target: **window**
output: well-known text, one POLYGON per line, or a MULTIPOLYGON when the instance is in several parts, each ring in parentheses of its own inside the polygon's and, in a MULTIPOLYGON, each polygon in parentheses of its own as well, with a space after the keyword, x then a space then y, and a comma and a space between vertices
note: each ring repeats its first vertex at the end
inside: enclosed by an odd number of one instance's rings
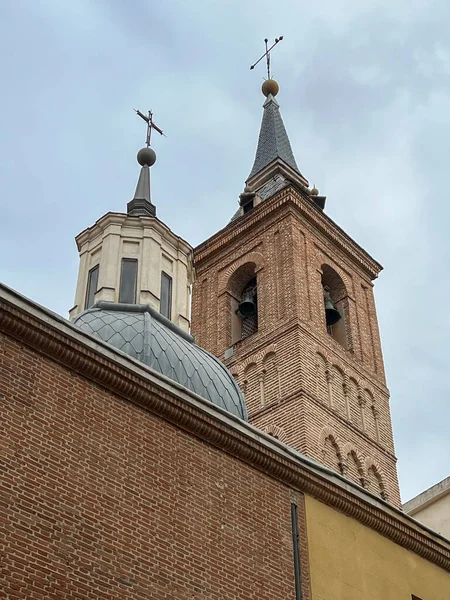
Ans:
POLYGON ((161 274, 161 286, 160 309, 160 313, 167 318, 171 319, 172 292, 172 278, 163 271, 161 274))
POLYGON ((125 303, 132 304, 136 302, 136 295, 137 273, 138 261, 134 259, 123 258, 121 265, 121 274, 119 294, 119 303, 125 303))
POLYGON ((99 268, 99 264, 89 271, 88 276, 85 304, 85 310, 93 306, 95 302, 95 293, 97 292, 98 286, 99 268))
POLYGON ((245 214, 252 210, 254 207, 254 201, 252 198, 250 201, 243 205, 243 213, 245 214))

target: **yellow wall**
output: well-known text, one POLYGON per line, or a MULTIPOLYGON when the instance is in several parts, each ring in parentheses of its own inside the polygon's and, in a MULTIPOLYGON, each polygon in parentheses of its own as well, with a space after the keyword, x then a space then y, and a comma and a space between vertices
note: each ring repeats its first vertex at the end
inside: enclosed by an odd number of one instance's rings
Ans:
POLYGON ((411 600, 412 593, 423 600, 450 600, 450 574, 398 545, 354 520, 307 496, 306 501, 306 512, 312 594, 312 600, 411 600))

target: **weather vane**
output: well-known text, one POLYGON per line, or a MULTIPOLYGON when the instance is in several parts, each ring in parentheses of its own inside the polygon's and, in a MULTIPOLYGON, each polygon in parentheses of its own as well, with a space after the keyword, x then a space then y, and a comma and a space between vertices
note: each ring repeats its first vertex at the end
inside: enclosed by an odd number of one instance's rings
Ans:
POLYGON ((265 57, 266 57, 267 63, 267 78, 271 80, 270 69, 270 52, 279 42, 283 40, 283 36, 278 37, 280 38, 276 38, 274 43, 269 49, 268 46, 268 40, 267 38, 264 40, 266 49, 266 51, 254 64, 250 66, 250 70, 253 70, 258 63, 265 57))
POLYGON ((146 146, 148 147, 150 146, 150 142, 152 129, 155 129, 160 135, 164 135, 166 137, 164 133, 153 121, 153 113, 149 110, 147 116, 138 110, 134 109, 137 114, 147 123, 147 127, 146 146))

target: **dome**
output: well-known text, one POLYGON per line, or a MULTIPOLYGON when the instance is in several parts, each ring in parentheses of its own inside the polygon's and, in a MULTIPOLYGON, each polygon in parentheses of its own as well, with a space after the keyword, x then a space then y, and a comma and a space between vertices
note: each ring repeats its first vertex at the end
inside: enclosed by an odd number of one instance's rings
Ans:
POLYGON ((193 338, 149 306, 145 305, 129 305, 102 301, 77 316, 72 322, 84 331, 97 337, 147 365, 151 368, 239 418, 247 420, 247 414, 243 395, 233 376, 219 360, 210 353, 193 343, 193 338))

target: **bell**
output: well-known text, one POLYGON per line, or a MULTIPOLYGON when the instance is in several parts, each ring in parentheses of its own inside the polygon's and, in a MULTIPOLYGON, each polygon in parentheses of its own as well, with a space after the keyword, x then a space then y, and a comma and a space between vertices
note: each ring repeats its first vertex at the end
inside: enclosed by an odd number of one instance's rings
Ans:
POLYGON ((246 292, 243 296, 238 308, 238 312, 240 316, 244 318, 252 316, 256 313, 256 305, 254 299, 254 292, 246 292))
POLYGON ((331 326, 338 322, 342 318, 339 312, 330 298, 329 297, 325 299, 325 306, 326 322, 327 326, 331 326))

